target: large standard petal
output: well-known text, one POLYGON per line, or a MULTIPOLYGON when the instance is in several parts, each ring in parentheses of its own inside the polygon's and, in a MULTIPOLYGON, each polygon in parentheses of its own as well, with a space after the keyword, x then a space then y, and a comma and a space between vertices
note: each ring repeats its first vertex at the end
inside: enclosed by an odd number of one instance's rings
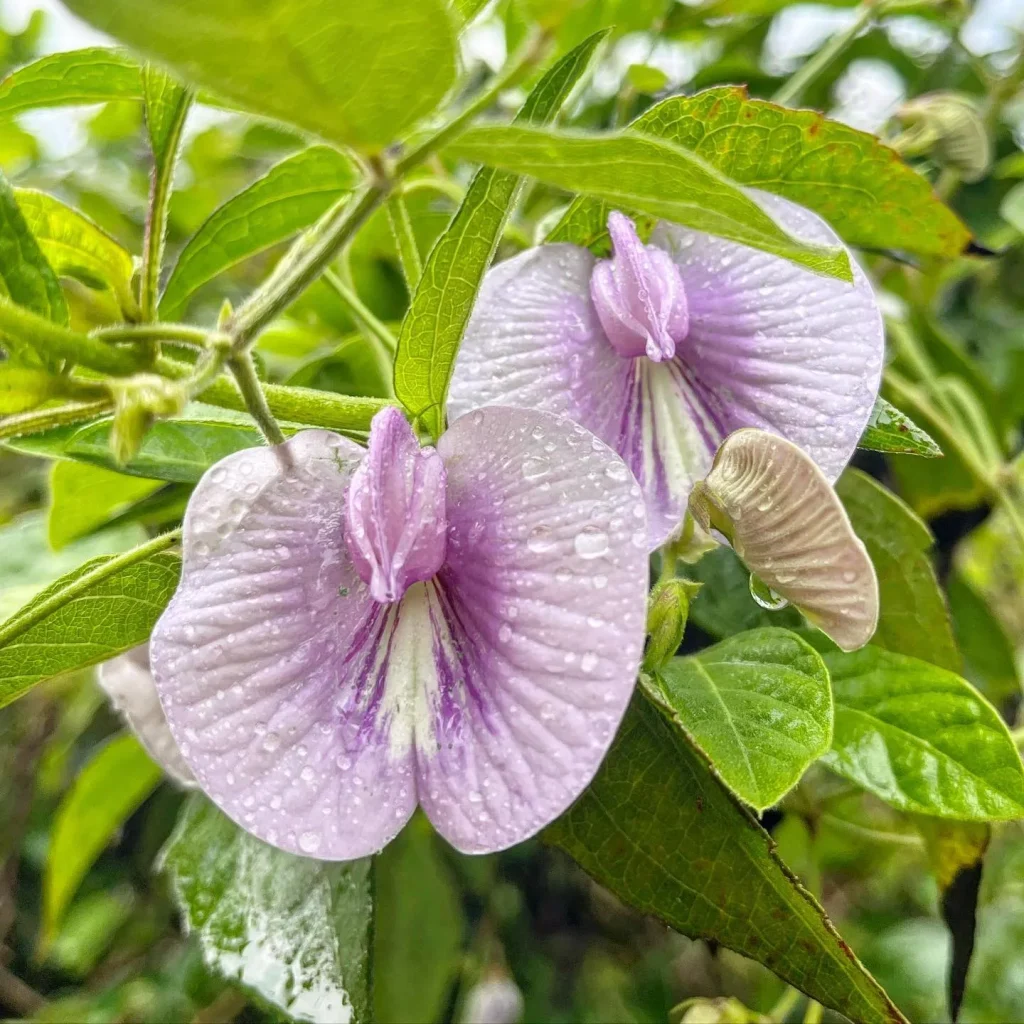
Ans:
POLYGON ((567 415, 619 451, 642 486, 648 508, 649 547, 657 547, 680 526, 691 485, 707 473, 716 449, 726 433, 715 395, 700 387, 692 369, 677 359, 661 363, 621 357, 606 338, 590 296, 590 279, 596 260, 585 248, 558 244, 537 247, 495 267, 487 274, 459 352, 450 389, 449 412, 452 419, 484 405, 506 405, 567 415))
POLYGON ((459 850, 482 853, 507 847, 537 832, 570 805, 590 781, 607 750, 633 691, 643 647, 648 573, 645 509, 641 493, 621 459, 601 441, 570 420, 520 409, 494 407, 473 411, 455 422, 437 445, 448 474, 448 562, 431 587, 430 606, 436 641, 434 653, 438 682, 432 743, 417 749, 419 800, 440 832, 459 850))
POLYGON ((203 790, 233 819, 261 839, 290 851, 326 859, 352 859, 381 849, 399 830, 414 810, 416 799, 412 750, 381 705, 390 670, 389 651, 398 606, 374 603, 353 567, 343 539, 346 488, 364 449, 327 431, 305 431, 278 448, 250 449, 230 456, 206 472, 193 494, 185 519, 182 584, 153 633, 150 660, 171 731, 203 790))
MULTIPOLYGON (((650 239, 672 255, 681 272, 689 304, 689 333, 677 346, 677 356, 692 369, 701 387, 721 398, 725 432, 754 426, 782 436, 806 450, 833 482, 847 464, 868 421, 879 387, 884 355, 884 329, 880 310, 867 277, 853 259, 854 285, 814 273, 789 261, 676 225, 660 223, 650 239)), ((750 194, 791 234, 805 241, 836 246, 842 242, 819 216, 781 197, 751 190, 750 194)))
POLYGON ((150 667, 148 642, 102 664, 98 672, 98 683, 149 754, 174 781, 187 788, 195 787, 195 780, 172 735, 162 708, 150 667))

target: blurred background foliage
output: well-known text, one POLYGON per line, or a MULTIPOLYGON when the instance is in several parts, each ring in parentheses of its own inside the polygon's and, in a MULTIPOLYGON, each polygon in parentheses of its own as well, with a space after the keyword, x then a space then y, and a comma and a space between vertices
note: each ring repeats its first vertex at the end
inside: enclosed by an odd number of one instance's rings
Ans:
MULTIPOLYGON (((507 1019, 577 1022, 748 1019, 736 1005, 684 1000, 729 998, 767 1014, 786 994, 769 971, 738 956, 689 940, 622 907, 563 855, 534 841, 499 856, 464 858, 439 842, 419 818, 380 859, 377 883, 376 1011, 381 1022, 461 1020, 504 1005, 507 1019)), ((1024 6, 1017 0, 912 4, 866 31, 804 91, 801 103, 893 140, 902 130, 895 113, 906 100, 939 90, 956 90, 976 103, 992 148, 981 174, 970 182, 936 149, 916 157, 976 235, 977 252, 937 270, 920 265, 910 274, 899 254, 864 254, 898 328, 891 332, 890 399, 945 441, 927 410, 950 392, 971 453, 983 452, 1019 501, 1024 463, 1016 459, 1024 402, 1024 70, 1021 58, 1024 6)), ((55 1022, 280 1020, 280 1013, 209 972, 195 938, 184 937, 164 877, 153 869, 184 797, 168 783, 158 784, 97 855, 62 916, 49 920, 43 890, 63 871, 54 831, 82 775, 122 726, 88 674, 48 683, 0 713, 0 1014, 55 1022)), ((552 26, 563 50, 602 26, 615 25, 614 42, 573 112, 576 124, 602 127, 624 122, 664 94, 746 82, 752 95, 768 98, 804 60, 852 20, 852 4, 794 4, 781 0, 710 0, 697 4, 642 0, 501 0, 485 9, 463 37, 469 82, 487 76, 538 19, 552 26)), ((953 940, 941 912, 939 879, 926 837, 913 821, 818 770, 809 773, 780 809, 765 816, 785 860, 823 901, 838 928, 911 1020, 948 1020, 947 980, 953 940)), ((1024 555, 976 467, 949 448, 943 461, 860 453, 857 460, 929 520, 968 677, 1016 724, 1024 630, 1024 555)), ((346 393, 390 394, 371 321, 398 322, 408 299, 383 210, 361 232, 332 282, 320 281, 260 339, 257 350, 269 378, 346 393)), ((138 103, 109 103, 98 108, 37 112, 0 124, 0 165, 17 186, 45 189, 83 211, 133 252, 140 252, 149 162, 138 103)), ((74 528, 54 530, 47 463, 3 449, 0 465, 0 608, 9 612, 53 578, 96 554, 118 551, 179 519, 190 485, 181 483, 121 496, 74 528)), ((962 1021, 1024 1021, 1024 824, 996 827, 984 863, 962 1021)), ((191 116, 169 213, 172 256, 218 206, 303 143, 295 134, 200 107, 191 116)), ((49 50, 89 45, 96 36, 57 6, 0 0, 0 65, 5 72, 49 50)), ((418 244, 424 254, 457 206, 467 179, 436 158, 408 198, 418 244)), ((281 250, 274 248, 233 268, 195 296, 189 316, 209 323, 224 296, 241 298, 263 279, 281 250)), ((542 237, 566 198, 534 185, 502 242, 507 255, 542 237)), ((735 600, 720 603, 726 633, 750 624, 743 574, 735 600)), ((698 600, 686 644, 691 651, 711 641, 698 600)), ((69 284, 73 320, 94 324, 96 309, 69 284)), ((511 112, 522 98, 503 98, 511 112)))

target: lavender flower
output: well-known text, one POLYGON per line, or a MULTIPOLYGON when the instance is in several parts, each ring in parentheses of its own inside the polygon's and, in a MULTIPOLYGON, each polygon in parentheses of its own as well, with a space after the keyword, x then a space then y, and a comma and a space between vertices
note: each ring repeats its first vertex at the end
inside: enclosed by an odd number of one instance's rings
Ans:
MULTIPOLYGON (((642 485, 647 503, 652 549, 679 530, 693 483, 708 474, 715 451, 727 435, 740 427, 757 427, 787 438, 808 452, 832 482, 846 465, 868 420, 879 386, 884 344, 882 320, 869 281, 853 260, 854 284, 819 276, 788 261, 672 224, 660 223, 645 246, 630 219, 614 211, 608 221, 614 256, 599 261, 587 250, 567 244, 541 245, 497 266, 486 277, 454 370, 449 409, 453 416, 486 404, 516 405, 570 416, 618 450, 642 485)), ((784 228, 806 241, 834 245, 840 241, 818 216, 778 196, 750 192, 784 228)))
POLYGON ((253 449, 230 456, 208 471, 193 494, 185 519, 182 584, 152 635, 151 656, 156 683, 172 731, 199 784, 224 811, 259 838, 284 849, 326 859, 351 859, 383 848, 420 804, 442 834, 463 852, 488 852, 517 843, 556 818, 589 782, 606 751, 631 695, 642 652, 647 578, 647 529, 642 494, 619 456, 583 428, 553 415, 493 407, 462 417, 433 448, 422 448, 397 409, 384 410, 373 421, 368 450, 336 434, 312 429, 287 441, 287 460, 273 449, 253 449))

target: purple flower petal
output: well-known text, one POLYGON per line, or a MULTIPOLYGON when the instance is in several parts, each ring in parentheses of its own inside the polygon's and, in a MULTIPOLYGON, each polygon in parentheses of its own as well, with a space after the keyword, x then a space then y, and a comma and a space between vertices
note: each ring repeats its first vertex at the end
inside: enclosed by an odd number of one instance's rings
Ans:
MULTIPOLYGON (((231 455, 208 472, 197 487, 186 514, 182 584, 153 634, 151 661, 171 730, 204 791, 243 827, 276 846, 325 859, 349 859, 379 850, 401 828, 419 799, 442 833, 462 850, 482 852, 506 847, 538 831, 573 801, 594 774, 629 701, 642 653, 647 574, 645 511, 641 493, 620 458, 583 428, 554 416, 494 407, 468 416, 442 437, 436 454, 410 452, 388 415, 374 420, 370 453, 327 431, 306 431, 287 441, 287 459, 271 448, 231 455), (428 498, 437 480, 446 481, 447 556, 433 578, 412 583, 398 602, 377 602, 361 578, 344 535, 351 482, 386 449, 402 456, 393 463, 375 462, 364 472, 372 499, 381 498, 412 459, 442 458, 445 466, 420 484, 428 498)), ((401 537, 401 523, 420 522, 418 502, 401 488, 388 509, 368 510, 382 536, 401 537)))
POLYGON ((502 404, 566 414, 618 450, 643 488, 648 507, 649 545, 656 548, 681 524, 690 487, 708 472, 714 455, 725 434, 717 397, 701 387, 690 369, 676 359, 659 363, 643 358, 622 358, 607 340, 589 293, 595 259, 587 250, 567 245, 547 245, 528 251, 495 267, 486 276, 457 360, 449 397, 449 414, 454 418, 482 405, 502 404))
POLYGON ((648 574, 644 505, 640 491, 620 459, 597 439, 572 422, 522 410, 489 407, 457 420, 437 445, 448 471, 449 558, 439 578, 448 638, 436 658, 443 690, 456 695, 436 706, 436 753, 419 757, 420 801, 441 833, 461 851, 486 853, 520 842, 556 818, 588 784, 607 750, 631 696, 642 653, 648 574))
MULTIPOLYGON (((651 241, 667 249, 681 270, 690 306, 690 329, 677 354, 696 372, 702 386, 723 399, 726 432, 750 425, 781 435, 805 450, 833 482, 848 462, 867 423, 879 389, 884 353, 884 331, 881 313, 867 277, 851 257, 854 285, 820 275, 759 251, 663 222, 656 228, 651 241)), ((808 242, 832 245, 842 242, 817 215, 783 198, 753 190, 750 194, 792 235, 808 242)))
MULTIPOLYGON (((753 425, 788 438, 805 449, 833 480, 849 459, 866 424, 879 386, 884 346, 882 318, 867 278, 854 263, 855 285, 823 277, 781 259, 676 225, 660 224, 650 239, 674 260, 683 283, 689 323, 681 334, 674 325, 675 359, 622 358, 606 333, 609 308, 627 308, 612 271, 602 271, 587 251, 568 245, 549 245, 530 250, 492 269, 485 279, 457 361, 450 392, 449 412, 456 417, 481 404, 506 404, 567 414, 608 442, 621 454, 642 486, 648 506, 651 548, 661 545, 681 524, 692 485, 707 474, 717 447, 729 432, 753 425)), ((779 197, 752 192, 781 225, 805 240, 838 245, 838 238, 818 216, 779 197)), ((640 258, 625 235, 616 247, 640 258)))
POLYGON ((446 528, 445 499, 445 471, 441 458, 433 448, 421 448, 410 425, 398 409, 390 406, 374 416, 367 455, 353 474, 348 493, 346 539, 355 567, 376 601, 387 602, 398 600, 411 584, 433 577, 444 561, 446 528))
POLYGON ((150 755, 169 777, 185 788, 195 788, 195 780, 172 735, 162 708, 150 667, 148 642, 100 665, 97 681, 114 706, 150 755))
POLYGON ((152 636, 151 658, 157 685, 172 732, 203 790, 233 819, 261 839, 287 850, 326 859, 352 859, 381 849, 402 827, 416 805, 412 750, 392 751, 391 731, 376 713, 382 677, 386 671, 395 607, 374 602, 349 558, 343 537, 347 486, 365 451, 355 443, 325 431, 305 431, 286 442, 291 468, 274 448, 251 449, 229 456, 204 474, 191 499, 185 521, 182 583, 152 636))
POLYGON ((593 271, 590 285, 592 298, 601 324, 609 341, 620 355, 628 357, 646 356, 656 362, 672 359, 678 341, 685 336, 688 326, 688 308, 683 284, 678 271, 666 253, 656 247, 643 245, 631 219, 613 210, 607 219, 614 250, 612 259, 599 261, 593 271))

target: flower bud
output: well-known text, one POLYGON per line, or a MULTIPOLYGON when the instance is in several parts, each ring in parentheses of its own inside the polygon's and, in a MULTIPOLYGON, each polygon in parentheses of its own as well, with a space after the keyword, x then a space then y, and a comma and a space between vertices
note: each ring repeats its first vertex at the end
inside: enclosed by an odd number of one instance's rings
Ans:
POLYGON ((892 143, 899 153, 908 156, 929 153, 941 164, 958 172, 964 181, 972 182, 984 177, 990 166, 992 157, 991 144, 985 124, 972 101, 964 95, 949 91, 926 94, 906 103, 897 112, 897 116, 908 128, 892 143))
POLYGON ((115 403, 113 428, 111 435, 111 446, 115 459, 119 465, 125 465, 136 455, 149 428, 156 419, 176 415, 181 412, 186 402, 186 394, 179 384, 155 375, 141 374, 124 380, 110 380, 107 384, 115 403))
POLYGON ((690 600, 700 590, 700 583, 684 579, 673 579, 656 584, 650 597, 647 620, 648 642, 643 664, 644 671, 651 673, 655 672, 674 656, 682 642, 688 617, 690 600))

